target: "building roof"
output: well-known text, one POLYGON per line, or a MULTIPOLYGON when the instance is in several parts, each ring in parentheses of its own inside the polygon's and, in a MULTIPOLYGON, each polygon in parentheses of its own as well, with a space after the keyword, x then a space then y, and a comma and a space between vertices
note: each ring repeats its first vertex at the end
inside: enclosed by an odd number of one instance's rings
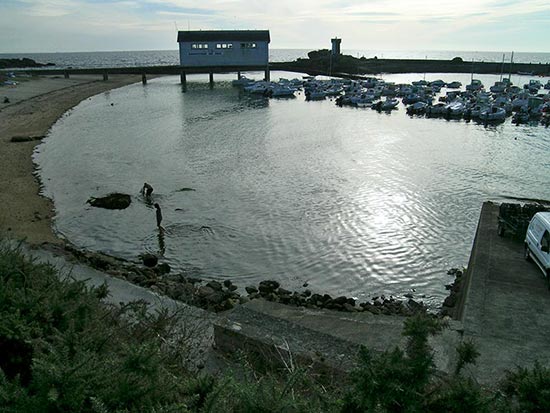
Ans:
POLYGON ((179 31, 177 42, 212 41, 265 41, 270 42, 270 35, 269 30, 209 30, 205 31, 179 31))

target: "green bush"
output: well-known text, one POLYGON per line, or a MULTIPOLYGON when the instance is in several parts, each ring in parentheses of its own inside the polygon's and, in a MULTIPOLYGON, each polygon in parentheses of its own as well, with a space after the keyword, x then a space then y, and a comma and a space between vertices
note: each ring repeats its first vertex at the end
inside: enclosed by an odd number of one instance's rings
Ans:
POLYGON ((106 305, 101 302, 106 293, 105 287, 88 289, 82 282, 59 279, 55 269, 50 266, 34 263, 25 258, 16 250, 2 245, 0 252, 0 365, 3 372, 0 378, 0 404, 6 411, 19 412, 40 411, 44 412, 93 411, 93 406, 104 406, 107 411, 149 409, 181 405, 185 378, 176 350, 185 352, 185 347, 165 345, 172 334, 175 321, 166 313, 149 314, 144 304, 136 303, 118 308, 106 305))

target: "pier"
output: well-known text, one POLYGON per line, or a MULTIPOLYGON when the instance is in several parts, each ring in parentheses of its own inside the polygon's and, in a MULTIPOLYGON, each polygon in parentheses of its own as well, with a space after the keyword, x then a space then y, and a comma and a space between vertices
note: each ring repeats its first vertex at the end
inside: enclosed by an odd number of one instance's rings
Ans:
POLYGON ((474 376, 482 383, 494 383, 504 377, 505 371, 513 369, 517 366, 532 367, 536 361, 547 366, 550 362, 550 294, 542 273, 534 263, 526 261, 523 257, 523 242, 497 236, 497 229, 499 206, 486 201, 483 205, 466 276, 466 284, 459 315, 463 325, 463 339, 473 341, 480 355, 476 365, 472 368, 474 376))
POLYGON ((12 69, 38 75, 62 75, 66 78, 79 74, 91 74, 102 76, 103 80, 108 80, 109 75, 120 74, 142 75, 142 82, 146 84, 148 76, 169 75, 175 75, 180 76, 180 81, 185 89, 187 81, 187 75, 196 74, 204 74, 209 76, 209 83, 212 88, 214 84, 214 74, 233 73, 240 77, 241 72, 264 72, 264 79, 269 81, 271 70, 301 73, 311 75, 320 75, 359 80, 369 76, 387 73, 438 73, 515 74, 529 74, 533 76, 550 76, 550 63, 517 63, 479 62, 468 62, 461 59, 457 60, 382 59, 357 59, 350 56, 343 56, 338 63, 330 65, 322 60, 302 59, 291 62, 272 62, 265 66, 223 66, 189 67, 174 65, 130 67, 94 68, 64 68, 12 69))
POLYGON ((260 66, 229 66, 187 67, 175 65, 166 65, 164 66, 122 67, 104 68, 63 68, 56 69, 52 68, 36 69, 13 69, 37 75, 62 75, 68 79, 72 75, 96 75, 101 76, 104 81, 108 80, 110 75, 124 74, 127 75, 140 75, 143 84, 147 84, 147 76, 172 75, 179 75, 183 87, 186 88, 187 79, 187 75, 194 74, 204 74, 209 76, 209 83, 211 87, 214 85, 214 74, 235 73, 240 77, 241 72, 264 72, 264 79, 270 81, 270 67, 260 66))

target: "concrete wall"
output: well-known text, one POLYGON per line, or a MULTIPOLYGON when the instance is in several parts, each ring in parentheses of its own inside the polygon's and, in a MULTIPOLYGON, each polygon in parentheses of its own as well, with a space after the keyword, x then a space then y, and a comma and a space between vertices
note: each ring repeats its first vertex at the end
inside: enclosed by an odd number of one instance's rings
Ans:
POLYGON ((199 67, 202 66, 259 66, 263 65, 267 66, 269 57, 268 43, 264 41, 255 41, 256 48, 245 48, 241 47, 241 43, 249 43, 251 42, 229 41, 221 41, 217 42, 179 42, 180 62, 181 66, 199 67), (192 48, 192 44, 208 44, 208 48, 204 49, 192 48), (233 44, 232 48, 216 48, 217 44, 229 44, 233 44))

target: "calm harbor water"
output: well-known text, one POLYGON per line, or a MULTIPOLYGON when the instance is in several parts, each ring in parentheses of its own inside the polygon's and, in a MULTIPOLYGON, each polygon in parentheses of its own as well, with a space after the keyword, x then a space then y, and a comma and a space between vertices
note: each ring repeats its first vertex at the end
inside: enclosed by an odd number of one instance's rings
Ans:
MULTIPOLYGON (((217 75, 214 89, 207 87, 207 76, 190 76, 188 91, 183 93, 177 77, 164 77, 101 94, 84 101, 60 119, 34 155, 44 184, 44 193, 55 201, 55 229, 80 247, 107 252, 132 260, 145 251, 160 252, 175 270, 184 269, 205 278, 229 278, 241 287, 265 279, 278 279, 285 288, 300 290, 306 281, 314 292, 349 295, 364 300, 380 294, 399 296, 411 292, 435 308, 446 295, 444 285, 451 281, 446 269, 467 264, 482 202, 512 197, 550 199, 548 176, 550 168, 550 131, 541 126, 502 124, 490 127, 471 122, 408 117, 402 104, 391 114, 350 107, 337 107, 333 100, 306 102, 302 93, 294 99, 277 100, 251 96, 230 85, 230 75, 217 75), (132 205, 124 211, 108 211, 87 206, 86 199, 116 191, 132 194, 132 205), (154 185, 154 201, 162 206, 166 230, 163 236, 157 231, 154 208, 138 194, 144 181, 154 185)), ((469 82, 470 75, 430 74, 425 79, 469 82)), ((387 81, 408 82, 422 78, 424 74, 385 75, 387 81)), ((499 76, 478 76, 489 87, 499 76)), ((511 81, 521 85, 530 79, 516 76, 511 81)), ((290 73, 273 73, 273 78, 298 76, 290 73)))

